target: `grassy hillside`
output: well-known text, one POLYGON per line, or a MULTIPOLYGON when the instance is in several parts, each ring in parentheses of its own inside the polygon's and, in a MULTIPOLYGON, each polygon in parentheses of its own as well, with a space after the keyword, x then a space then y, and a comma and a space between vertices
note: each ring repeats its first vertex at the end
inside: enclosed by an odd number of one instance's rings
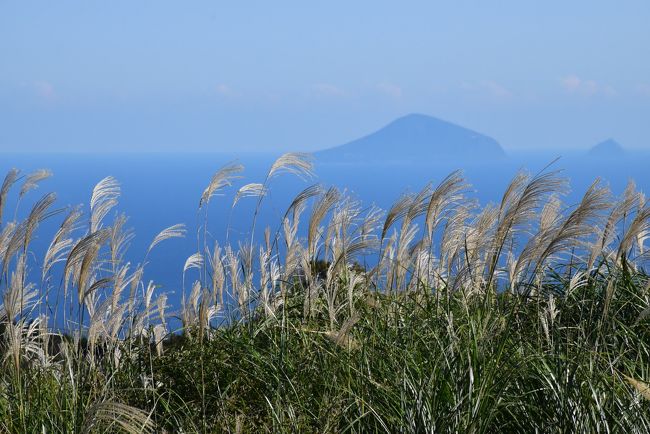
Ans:
MULTIPOLYGON (((515 175, 499 203, 480 208, 468 195, 468 187, 459 172, 400 199, 386 212, 363 205, 336 190, 313 186, 298 195, 275 228, 267 229, 262 240, 254 238, 257 210, 251 217, 251 232, 235 245, 219 245, 209 234, 228 229, 210 227, 209 209, 234 207, 243 197, 254 197, 260 210, 276 175, 311 176, 311 161, 302 154, 287 154, 278 159, 262 182, 244 185, 227 205, 212 203, 242 169, 229 165, 216 172, 199 200, 202 225, 197 234, 199 250, 186 261, 183 276, 185 291, 181 308, 174 311, 146 272, 148 254, 136 265, 125 260, 131 233, 125 229, 125 218, 113 213, 120 187, 110 176, 96 185, 88 209, 57 210, 53 194, 29 203, 34 188, 50 174, 44 170, 21 178, 18 171, 9 172, 0 190, 0 250, 2 306, 0 310, 0 432, 488 432, 650 432, 650 279, 645 271, 650 209, 632 183, 619 199, 596 181, 576 205, 561 202, 567 183, 554 171, 515 175), (61 222, 46 252, 34 252, 30 245, 45 218, 61 222), (32 206, 24 221, 12 221, 7 202, 13 191, 21 207, 32 206), (171 332, 173 321, 182 323, 181 331, 171 332)), ((164 248, 168 239, 186 235, 183 225, 164 229, 152 242, 150 249, 164 248)))

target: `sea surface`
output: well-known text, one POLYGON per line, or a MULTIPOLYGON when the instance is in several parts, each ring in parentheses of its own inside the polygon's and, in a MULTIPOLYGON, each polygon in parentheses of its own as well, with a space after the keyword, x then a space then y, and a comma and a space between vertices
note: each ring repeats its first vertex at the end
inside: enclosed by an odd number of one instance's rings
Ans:
MULTIPOLYGON (((157 290, 167 292, 172 305, 178 308, 183 285, 182 277, 185 260, 197 250, 197 231, 204 220, 204 214, 198 211, 199 200, 213 173, 226 164, 237 161, 245 166, 243 177, 210 202, 208 216, 208 236, 221 242, 226 240, 226 228, 230 228, 228 239, 233 244, 249 240, 257 199, 244 197, 233 210, 231 205, 234 194, 239 186, 253 182, 262 182, 276 155, 245 154, 237 158, 231 154, 204 153, 94 154, 4 154, 0 157, 0 177, 13 167, 20 169, 23 174, 42 168, 50 169, 55 176, 42 182, 38 189, 28 193, 15 211, 18 188, 14 188, 6 207, 4 220, 25 216, 33 203, 45 193, 53 191, 57 193, 56 207, 64 209, 81 203, 87 213, 92 189, 97 182, 110 174, 121 183, 120 203, 109 215, 109 219, 117 213, 128 215, 128 225, 136 233, 126 257, 134 266, 143 261, 146 250, 153 237, 163 229, 177 223, 186 224, 188 232, 185 238, 165 241, 149 255, 144 280, 152 280, 161 287, 157 290)), ((576 203, 596 177, 608 184, 615 195, 620 195, 630 179, 634 180, 641 191, 650 192, 650 154, 638 152, 619 158, 590 158, 579 152, 560 155, 556 152, 512 153, 502 161, 477 162, 449 161, 424 161, 417 163, 351 164, 315 163, 316 178, 308 180, 287 173, 270 181, 270 193, 262 202, 256 228, 258 242, 262 241, 261 233, 267 225, 275 232, 286 209, 295 195, 311 184, 335 185, 368 206, 373 204, 386 210, 403 193, 417 191, 429 182, 436 184, 454 170, 461 169, 473 188, 473 195, 482 204, 499 201, 507 184, 520 169, 534 174, 542 170, 558 170, 570 180, 571 192, 565 199, 566 204, 576 203)), ((37 232, 30 261, 31 276, 38 285, 38 271, 45 251, 62 219, 63 213, 44 221, 37 232)))

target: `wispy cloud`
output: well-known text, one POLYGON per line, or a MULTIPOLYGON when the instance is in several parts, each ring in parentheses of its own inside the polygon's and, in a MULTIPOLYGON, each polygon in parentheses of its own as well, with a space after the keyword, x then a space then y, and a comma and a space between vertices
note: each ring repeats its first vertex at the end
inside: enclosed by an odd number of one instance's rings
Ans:
POLYGON ((33 88, 37 96, 42 99, 48 101, 53 101, 56 97, 56 93, 54 87, 51 83, 47 81, 42 81, 41 80, 33 82, 33 88))
POLYGON ((560 80, 562 86, 568 93, 586 96, 602 95, 609 96, 615 96, 619 93, 611 86, 597 82, 597 81, 589 79, 585 80, 575 75, 568 75, 560 80))
POLYGON ((311 86, 312 91, 316 96, 323 97, 346 97, 346 92, 342 89, 334 84, 326 83, 318 83, 311 86))
POLYGON ((504 101, 512 99, 515 94, 505 86, 495 81, 487 80, 486 81, 474 82, 462 82, 460 86, 463 91, 489 97, 487 98, 497 101, 504 101))
POLYGON ((641 84, 637 86, 637 92, 642 95, 650 97, 650 85, 648 84, 641 84))
POLYGON ((232 96, 235 94, 232 88, 225 84, 221 83, 215 86, 214 90, 218 95, 225 96, 232 96))
POLYGON ((513 98, 513 93, 508 89, 504 86, 496 82, 492 81, 487 81, 482 83, 482 86, 488 94, 496 99, 502 100, 509 99, 513 98))
POLYGON ((577 92, 578 90, 586 88, 587 89, 591 88, 595 86, 595 82, 590 82, 585 84, 581 79, 574 75, 570 75, 563 78, 561 80, 562 85, 564 89, 570 92, 577 92))
POLYGON ((403 95, 403 91, 400 86, 393 83, 386 82, 382 82, 377 85, 377 89, 382 93, 396 99, 400 99, 403 95))

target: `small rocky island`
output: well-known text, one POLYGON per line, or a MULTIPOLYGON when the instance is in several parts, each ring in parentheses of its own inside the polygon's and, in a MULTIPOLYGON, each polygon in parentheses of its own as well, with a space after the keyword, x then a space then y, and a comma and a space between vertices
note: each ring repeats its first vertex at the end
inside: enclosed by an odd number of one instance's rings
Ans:
POLYGON ((410 114, 397 119, 375 132, 345 144, 314 153, 318 161, 341 162, 397 162, 420 161, 427 159, 434 161, 449 158, 460 158, 464 160, 491 159, 497 159, 505 157, 505 153, 499 143, 494 139, 488 136, 437 118, 421 114, 410 114))
POLYGON ((601 158, 606 157, 621 157, 625 155, 625 151, 621 144, 615 140, 610 138, 593 146, 589 151, 589 155, 593 157, 597 157, 601 158))

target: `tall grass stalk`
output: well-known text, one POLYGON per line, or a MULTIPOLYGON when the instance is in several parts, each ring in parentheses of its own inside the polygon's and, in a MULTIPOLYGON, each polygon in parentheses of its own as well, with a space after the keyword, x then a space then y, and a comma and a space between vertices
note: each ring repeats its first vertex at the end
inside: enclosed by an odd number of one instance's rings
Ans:
POLYGON ((47 182, 48 170, 20 178, 18 169, 9 171, 0 189, 0 355, 0 432, 262 432, 650 432, 650 278, 645 271, 649 255, 645 243, 650 233, 650 208, 631 182, 619 199, 598 181, 591 185, 576 205, 561 202, 568 183, 555 171, 515 175, 499 202, 478 208, 460 171, 397 200, 385 215, 375 208, 364 209, 358 201, 333 187, 309 186, 292 200, 274 232, 267 228, 262 241, 256 244, 256 223, 273 178, 283 172, 304 177, 312 174, 311 161, 303 154, 285 154, 274 163, 261 183, 250 183, 234 190, 229 212, 245 197, 257 197, 249 233, 238 246, 212 239, 213 228, 208 215, 214 196, 227 193, 244 167, 230 164, 216 172, 200 196, 196 251, 189 256, 182 271, 182 306, 173 311, 148 268, 152 250, 187 234, 184 225, 169 226, 154 237, 139 263, 128 262, 132 231, 126 228, 126 217, 116 212, 120 193, 118 181, 107 176, 93 188, 89 208, 56 209, 53 193, 28 203, 36 186, 47 182), (61 219, 45 253, 31 247, 43 220, 61 219), (32 205, 23 221, 6 209, 15 185, 17 203, 32 205))

